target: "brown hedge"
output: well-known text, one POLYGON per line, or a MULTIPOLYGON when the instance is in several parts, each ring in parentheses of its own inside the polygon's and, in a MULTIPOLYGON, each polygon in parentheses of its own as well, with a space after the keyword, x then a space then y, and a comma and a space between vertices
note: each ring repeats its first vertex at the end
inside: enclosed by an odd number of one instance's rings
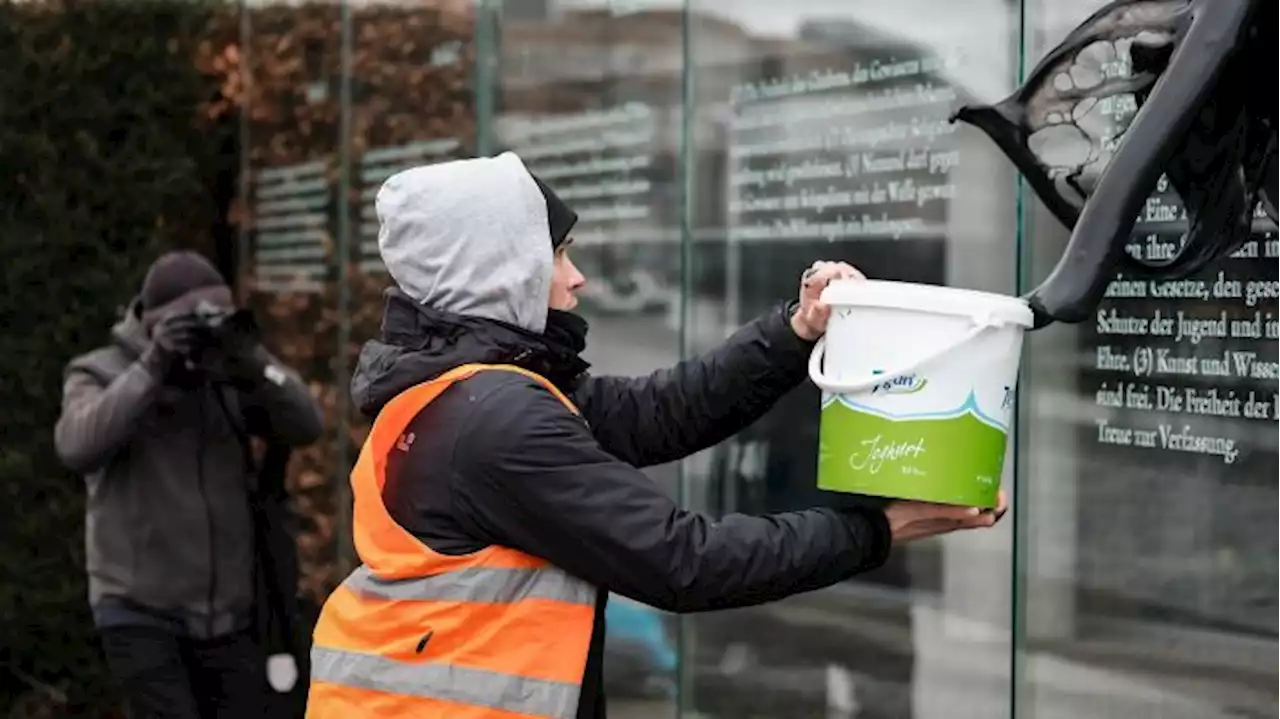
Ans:
POLYGON ((83 569, 83 484, 59 465, 52 448, 52 428, 59 411, 62 366, 71 356, 108 340, 108 329, 152 258, 163 248, 194 247, 224 261, 228 203, 236 182, 236 125, 197 112, 218 93, 218 79, 201 73, 192 62, 200 40, 234 17, 234 9, 218 3, 135 0, 128 2, 29 2, 0 4, 0 250, 3 256, 0 322, 6 334, 0 360, 0 406, 5 407, 0 455, 0 695, 0 716, 97 716, 108 712, 112 704, 86 605, 83 569))

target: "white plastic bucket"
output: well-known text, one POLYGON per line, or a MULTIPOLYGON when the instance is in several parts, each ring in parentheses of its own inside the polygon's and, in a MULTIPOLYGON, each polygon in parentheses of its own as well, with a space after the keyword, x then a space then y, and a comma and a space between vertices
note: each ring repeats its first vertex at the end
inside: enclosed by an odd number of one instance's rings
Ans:
POLYGON ((817 483, 821 489, 886 497, 982 507, 995 507, 1010 426, 1024 330, 1032 326, 1033 313, 1023 300, 997 294, 901 282, 838 279, 825 288, 821 299, 833 307, 827 333, 813 350, 808 371, 823 394, 817 483))

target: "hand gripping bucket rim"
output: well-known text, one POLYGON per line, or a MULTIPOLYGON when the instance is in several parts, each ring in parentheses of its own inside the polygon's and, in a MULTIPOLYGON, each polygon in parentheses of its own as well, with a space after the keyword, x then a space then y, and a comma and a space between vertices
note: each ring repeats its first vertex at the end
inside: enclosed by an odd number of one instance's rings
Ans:
POLYGON ((1002 470, 1012 386, 1016 383, 1023 332, 1034 323, 1030 308, 1022 299, 986 292, 893 281, 837 280, 825 288, 821 299, 832 307, 831 328, 811 351, 809 376, 824 393, 818 479, 820 488, 897 498, 991 507, 1002 470), (840 366, 833 373, 824 367, 829 347, 840 366), (874 338, 863 344, 863 334, 874 338))

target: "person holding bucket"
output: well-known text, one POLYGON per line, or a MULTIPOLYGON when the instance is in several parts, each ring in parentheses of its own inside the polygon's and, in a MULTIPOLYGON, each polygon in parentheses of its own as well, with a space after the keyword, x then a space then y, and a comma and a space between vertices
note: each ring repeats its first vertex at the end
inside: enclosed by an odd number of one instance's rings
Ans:
POLYGON ((725 440, 749 425, 806 378, 807 361, 831 314, 819 295, 834 278, 863 279, 855 268, 839 262, 819 262, 804 276, 800 295, 738 330, 719 349, 641 378, 593 377, 582 357, 588 325, 572 311, 585 280, 569 256, 576 214, 512 152, 406 170, 386 180, 376 198, 380 254, 396 286, 388 290, 380 339, 365 343, 351 384, 355 404, 375 421, 351 476, 354 543, 362 563, 329 597, 315 630, 308 714, 312 719, 355 719, 379 716, 603 717, 604 604, 610 591, 669 612, 697 612, 758 604, 829 586, 882 564, 895 543, 962 529, 992 526, 1000 512, 906 501, 885 508, 821 508, 763 516, 731 515, 715 518, 681 508, 638 468, 674 461, 725 440))

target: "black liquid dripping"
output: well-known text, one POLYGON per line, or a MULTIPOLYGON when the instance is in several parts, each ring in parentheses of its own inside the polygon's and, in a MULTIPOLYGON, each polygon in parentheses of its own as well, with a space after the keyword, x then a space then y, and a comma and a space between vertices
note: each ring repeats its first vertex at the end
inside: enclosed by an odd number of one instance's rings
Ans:
POLYGON ((1034 313, 1037 329, 1055 321, 1075 323, 1092 316, 1116 268, 1140 278, 1167 279, 1186 276, 1235 251, 1250 237, 1257 206, 1275 223, 1277 182, 1276 88, 1277 6, 1276 0, 1122 0, 1106 5, 1075 29, 1037 65, 1023 85, 1011 96, 991 106, 964 106, 950 119, 971 124, 987 134, 1024 175, 1035 193, 1072 234, 1064 255, 1044 282, 1025 296, 1034 313), (1124 251, 1134 224, 1163 174, 1182 200, 1188 226, 1175 254, 1159 259, 1138 259, 1124 251), (1138 108, 1127 127, 1114 138, 1097 132, 1097 103, 1132 97, 1138 108), (1097 54, 1127 46, 1128 73, 1097 72, 1097 54))

